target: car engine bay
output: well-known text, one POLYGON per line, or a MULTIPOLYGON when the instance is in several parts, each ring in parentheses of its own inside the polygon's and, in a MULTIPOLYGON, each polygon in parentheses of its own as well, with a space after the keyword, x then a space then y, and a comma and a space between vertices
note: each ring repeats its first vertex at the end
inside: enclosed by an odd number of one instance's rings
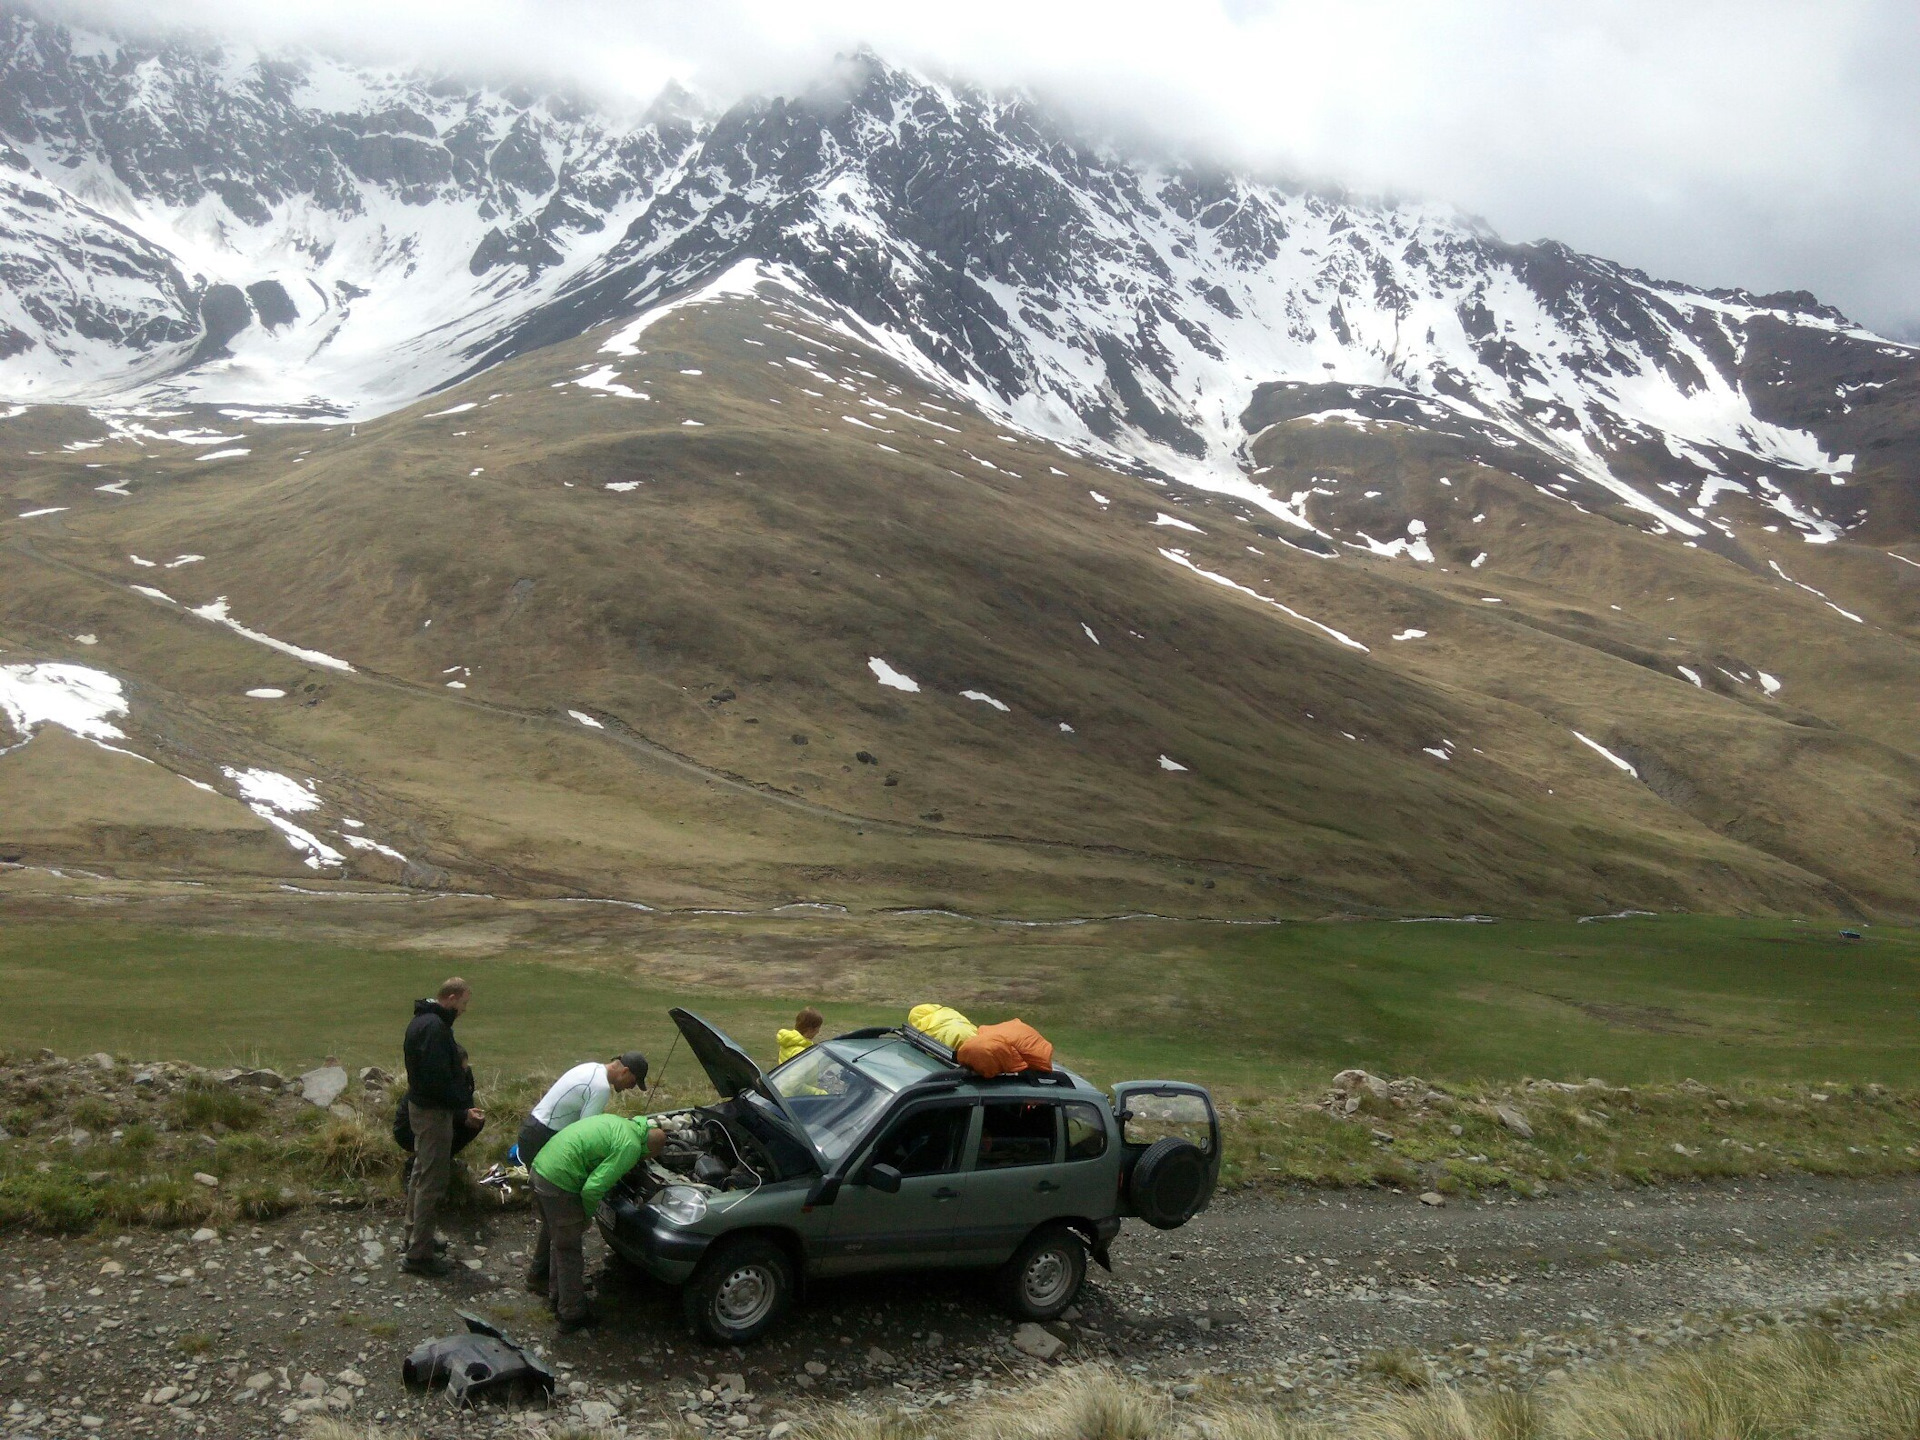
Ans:
POLYGON ((729 1106, 692 1108, 647 1117, 667 1135, 664 1151, 634 1171, 628 1182, 644 1200, 665 1186, 693 1184, 718 1192, 754 1189, 781 1176, 766 1147, 734 1119, 723 1113, 729 1106))

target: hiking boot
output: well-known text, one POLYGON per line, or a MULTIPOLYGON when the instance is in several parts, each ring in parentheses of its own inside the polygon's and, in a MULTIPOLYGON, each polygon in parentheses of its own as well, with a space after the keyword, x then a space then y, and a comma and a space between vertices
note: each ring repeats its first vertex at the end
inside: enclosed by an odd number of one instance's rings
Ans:
POLYGON ((558 1330, 561 1335, 568 1335, 597 1327, 601 1322, 601 1318, 595 1311, 589 1310, 574 1318, 561 1318, 558 1322, 558 1330))
POLYGON ((444 1278, 453 1273, 453 1264, 441 1255, 436 1254, 423 1259, 408 1258, 403 1261, 400 1267, 402 1273, 435 1278, 444 1278))

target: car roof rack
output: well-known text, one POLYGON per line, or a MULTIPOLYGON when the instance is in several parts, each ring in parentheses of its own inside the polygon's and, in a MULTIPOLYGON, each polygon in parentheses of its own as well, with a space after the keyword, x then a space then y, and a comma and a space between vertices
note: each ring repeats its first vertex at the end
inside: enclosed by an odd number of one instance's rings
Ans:
POLYGON ((917 1049, 931 1057, 957 1067, 958 1062, 953 1051, 943 1044, 911 1026, 876 1026, 862 1028, 843 1034, 835 1039, 874 1039, 890 1036, 901 1038, 917 1049))

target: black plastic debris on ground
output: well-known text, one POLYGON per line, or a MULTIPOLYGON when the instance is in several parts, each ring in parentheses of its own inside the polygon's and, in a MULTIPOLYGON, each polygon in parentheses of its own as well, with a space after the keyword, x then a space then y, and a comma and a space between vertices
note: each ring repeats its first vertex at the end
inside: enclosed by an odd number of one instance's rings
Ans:
POLYGON ((408 1385, 424 1387, 445 1386, 456 1404, 470 1404, 481 1398, 505 1400, 552 1396, 556 1382, 554 1373, 484 1319, 467 1311, 455 1312, 470 1332, 428 1340, 415 1348, 403 1363, 403 1377, 408 1385))

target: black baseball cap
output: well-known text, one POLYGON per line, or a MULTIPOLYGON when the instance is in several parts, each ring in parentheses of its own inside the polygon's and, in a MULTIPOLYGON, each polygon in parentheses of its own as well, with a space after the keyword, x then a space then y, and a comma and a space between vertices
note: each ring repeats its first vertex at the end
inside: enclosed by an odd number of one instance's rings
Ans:
POLYGON ((616 1057, 617 1062, 632 1073, 635 1077, 639 1088, 646 1089, 649 1063, 645 1053, 635 1051, 624 1053, 616 1057))

